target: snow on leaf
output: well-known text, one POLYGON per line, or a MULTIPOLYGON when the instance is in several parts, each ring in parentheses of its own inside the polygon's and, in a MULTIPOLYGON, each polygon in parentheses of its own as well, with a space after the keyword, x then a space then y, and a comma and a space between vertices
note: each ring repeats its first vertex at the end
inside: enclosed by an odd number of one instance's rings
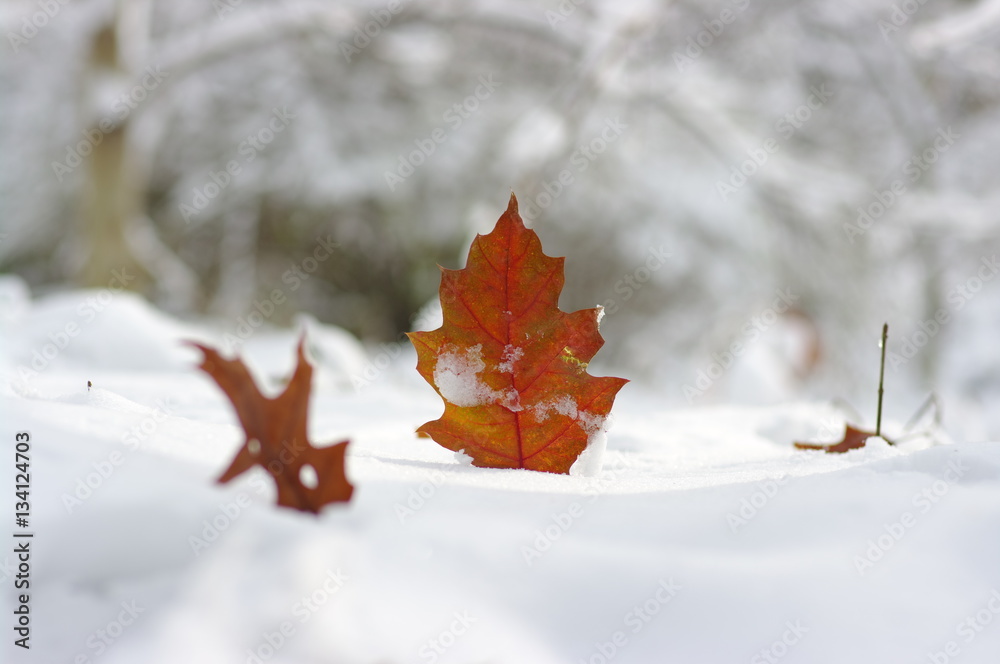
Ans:
POLYGON ((445 400, 462 407, 469 407, 493 403, 501 403, 512 409, 519 409, 517 392, 512 388, 505 391, 492 389, 477 377, 486 367, 481 355, 483 345, 479 344, 463 351, 453 347, 447 347, 439 356, 433 373, 433 383, 445 400))
POLYGON ((589 434, 593 434, 603 430, 606 417, 595 415, 579 409, 575 400, 570 395, 562 395, 554 399, 544 402, 536 403, 529 408, 536 421, 541 422, 547 420, 551 411, 576 421, 589 434))
POLYGON ((445 412, 440 419, 424 424, 417 430, 452 451, 463 451, 480 467, 521 468, 566 474, 590 444, 602 440, 605 423, 616 395, 627 380, 613 377, 593 377, 586 372, 588 363, 604 343, 597 326, 603 312, 600 307, 569 313, 558 310, 558 299, 564 283, 563 259, 544 255, 538 235, 523 225, 514 195, 491 233, 475 238, 465 269, 443 270, 440 292, 444 323, 436 330, 409 334, 418 354, 417 369, 444 400, 445 412))
POLYGON ((509 344, 505 347, 501 362, 498 366, 498 370, 504 373, 513 373, 514 369, 514 362, 515 362, 523 357, 524 353, 523 349, 513 345, 509 344))
POLYGON ((312 367, 304 356, 304 336, 297 347, 297 366, 283 393, 275 398, 267 398, 260 392, 243 362, 238 359, 225 359, 216 350, 193 342, 189 343, 203 352, 204 358, 199 367, 213 378, 232 403, 246 435, 246 440, 229 467, 219 478, 219 483, 225 483, 258 464, 273 477, 277 486, 277 504, 317 514, 328 503, 349 501, 354 489, 345 476, 345 456, 348 440, 323 448, 314 448, 307 438, 308 405, 311 388, 312 367))

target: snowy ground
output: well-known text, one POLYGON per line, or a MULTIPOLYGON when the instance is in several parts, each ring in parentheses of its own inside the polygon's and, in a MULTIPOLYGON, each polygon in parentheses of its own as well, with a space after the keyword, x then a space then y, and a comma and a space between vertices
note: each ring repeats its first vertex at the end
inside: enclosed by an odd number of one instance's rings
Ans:
MULTIPOLYGON (((817 404, 666 411, 656 394, 632 383, 618 397, 602 474, 588 478, 472 468, 413 430, 441 413, 440 400, 414 371, 414 355, 403 350, 359 392, 348 377, 366 369, 360 348, 336 330, 313 325, 309 336, 318 362, 309 432, 319 444, 349 437, 348 474, 357 487, 352 504, 329 507, 319 518, 274 507, 271 487, 259 473, 222 487, 213 483, 243 439, 231 409, 216 385, 193 368, 198 354, 176 342, 192 337, 222 345, 222 329, 194 328, 167 318, 131 296, 80 291, 29 301, 11 280, 3 281, 0 399, 4 407, 5 511, 12 519, 14 432, 30 431, 33 552, 31 563, 32 648, 28 653, 12 646, 13 544, 2 547, 7 661, 151 664, 161 662, 431 663, 781 662, 997 662, 1000 641, 1000 443, 920 439, 895 448, 881 443, 841 456, 792 450, 792 440, 831 436, 843 423, 830 408, 817 404)), ((292 365, 296 332, 258 330, 242 352, 261 382, 276 391, 292 365)))

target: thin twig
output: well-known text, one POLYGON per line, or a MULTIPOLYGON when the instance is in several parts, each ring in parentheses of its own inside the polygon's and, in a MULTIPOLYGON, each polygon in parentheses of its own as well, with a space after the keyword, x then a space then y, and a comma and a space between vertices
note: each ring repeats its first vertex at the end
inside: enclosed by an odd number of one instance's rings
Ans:
POLYGON ((883 396, 884 369, 887 337, 888 324, 884 323, 880 345, 881 347, 881 353, 880 374, 878 392, 878 401, 876 427, 875 436, 881 436, 881 423, 883 396))

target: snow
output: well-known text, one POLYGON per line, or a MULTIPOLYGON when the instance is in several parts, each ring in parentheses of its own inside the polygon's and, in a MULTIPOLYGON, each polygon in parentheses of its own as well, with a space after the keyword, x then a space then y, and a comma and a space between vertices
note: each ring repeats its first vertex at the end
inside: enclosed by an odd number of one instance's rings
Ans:
POLYGON ((589 433, 587 445, 576 461, 572 465, 569 471, 570 476, 591 477, 598 477, 602 469, 604 457, 607 446, 607 435, 602 425, 589 433))
POLYGON ((546 421, 552 411, 573 420, 588 436, 587 446, 570 469, 570 475, 595 476, 600 472, 604 453, 606 446, 606 426, 608 418, 579 409, 577 402, 569 394, 557 398, 533 404, 528 408, 537 422, 546 421))
POLYGON ((575 399, 568 395, 563 396, 547 401, 534 404, 529 408, 536 420, 540 422, 546 420, 550 412, 554 412, 577 421, 580 427, 587 433, 595 433, 603 429, 604 418, 579 409, 575 399))
POLYGON ((487 368, 482 356, 482 344, 477 344, 462 351, 456 347, 446 347, 438 357, 433 374, 434 383, 443 398, 457 406, 464 407, 471 407, 494 403, 500 403, 514 411, 520 411, 519 395, 514 388, 504 391, 491 389, 478 375, 487 368))
POLYGON ((497 393, 486 385, 477 375, 487 368, 481 356, 482 344, 466 349, 464 354, 456 349, 446 349, 438 356, 434 371, 434 384, 444 399, 460 407, 474 407, 497 400, 497 393))
MULTIPOLYGON (((9 661, 128 663, 484 662, 546 664, 680 662, 918 662, 951 660, 970 664, 995 662, 1000 646, 997 593, 1000 588, 1000 442, 951 441, 938 430, 893 446, 878 441, 843 455, 795 451, 792 440, 833 440, 843 428, 843 416, 826 404, 789 402, 767 407, 662 408, 663 396, 636 381, 621 390, 601 470, 591 477, 476 468, 413 431, 440 412, 441 400, 414 372, 415 355, 406 349, 366 389, 354 391, 336 362, 319 366, 310 411, 309 435, 319 445, 350 437, 346 470, 357 487, 352 504, 327 508, 319 518, 276 507, 268 477, 254 471, 225 486, 213 483, 244 439, 231 407, 211 380, 194 368, 199 353, 180 344, 185 337, 221 344, 222 330, 172 319, 135 297, 117 293, 85 326, 78 307, 101 294, 84 290, 28 300, 22 288, 0 280, 0 296, 18 304, 3 311, 0 391, 6 442, 18 431, 31 432, 33 558, 31 583, 32 651, 7 657, 9 661), (81 329, 33 376, 18 372, 74 321, 81 329)), ((255 376, 273 394, 292 369, 299 331, 264 326, 240 350, 255 376)), ((439 390, 461 400, 475 396, 482 349, 456 349, 440 368, 439 390)), ((0 555, 0 574, 9 585, 15 560, 10 552, 0 555)), ((900 424, 884 421, 887 438, 899 440, 900 424)), ((341 332, 327 329, 323 344, 337 344, 341 332)), ((5 591, 3 613, 11 617, 12 593, 5 591)), ((550 403, 554 412, 569 411, 571 403, 550 403)))
MULTIPOLYGON (((496 390, 489 387, 478 375, 487 368, 482 355, 482 344, 477 344, 462 351, 456 345, 448 346, 438 355, 433 374, 434 383, 443 399, 457 406, 471 407, 497 403, 514 412, 529 411, 537 422, 545 421, 553 411, 571 419, 588 435, 587 447, 570 469, 572 475, 593 476, 599 473, 606 443, 605 434, 605 418, 579 409, 575 399, 568 395, 526 405, 522 403, 520 394, 513 386, 507 390, 496 390)), ((496 368, 502 373, 513 373, 513 363, 525 355, 522 348, 509 344, 504 349, 500 362, 496 368)))
POLYGON ((523 349, 511 344, 506 345, 501 359, 501 363, 497 367, 500 372, 505 373, 513 373, 514 369, 514 363, 523 357, 524 353, 523 349))

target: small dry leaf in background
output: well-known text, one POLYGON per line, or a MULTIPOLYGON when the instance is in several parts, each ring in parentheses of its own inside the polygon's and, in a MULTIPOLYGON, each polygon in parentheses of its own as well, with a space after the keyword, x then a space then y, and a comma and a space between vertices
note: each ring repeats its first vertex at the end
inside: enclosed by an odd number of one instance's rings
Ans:
MULTIPOLYGON (((843 439, 839 442, 828 444, 809 443, 799 442, 794 443, 795 448, 806 450, 820 450, 830 453, 844 453, 850 450, 864 447, 868 438, 876 436, 875 432, 870 432, 858 429, 849 424, 845 426, 845 433, 843 439)), ((894 444, 891 440, 885 439, 890 445, 894 444)))
POLYGON ((277 487, 277 504, 315 514, 327 503, 350 501, 354 489, 345 475, 345 453, 349 441, 343 441, 331 446, 314 448, 307 438, 307 419, 313 369, 304 355, 304 336, 298 344, 296 369, 282 394, 274 398, 267 398, 259 390, 241 359, 225 359, 215 350, 197 343, 189 344, 203 351, 204 359, 198 367, 211 376, 231 401, 246 435, 246 440, 229 467, 217 481, 224 484, 255 465, 259 465, 273 477, 277 487), (310 466, 315 474, 313 481, 302 481, 310 466))

